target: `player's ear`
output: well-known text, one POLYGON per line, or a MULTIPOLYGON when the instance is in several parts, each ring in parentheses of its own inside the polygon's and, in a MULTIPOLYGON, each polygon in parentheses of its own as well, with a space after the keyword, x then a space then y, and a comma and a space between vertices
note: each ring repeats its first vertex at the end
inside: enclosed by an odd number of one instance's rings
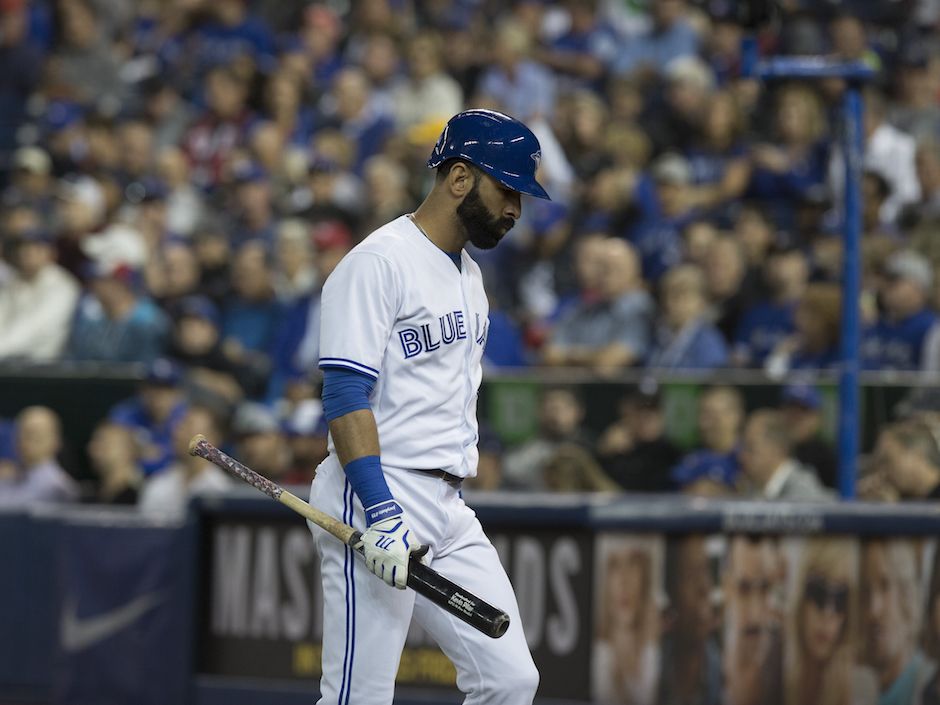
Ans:
POLYGON ((467 195, 473 187, 477 177, 477 175, 470 165, 462 161, 457 161, 451 168, 447 180, 450 192, 456 198, 461 199, 467 195))

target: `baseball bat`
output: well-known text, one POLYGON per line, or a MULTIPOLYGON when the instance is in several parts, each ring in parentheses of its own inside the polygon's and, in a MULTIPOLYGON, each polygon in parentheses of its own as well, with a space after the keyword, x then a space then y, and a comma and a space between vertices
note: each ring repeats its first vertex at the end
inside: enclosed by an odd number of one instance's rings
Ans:
MULTIPOLYGON (((501 637, 508 629, 510 618, 505 612, 491 605, 444 577, 412 555, 409 562, 408 586, 437 605, 493 639, 501 637)), ((362 554, 361 532, 311 505, 238 461, 211 444, 202 434, 196 434, 189 443, 189 453, 205 459, 283 504, 328 532, 348 546, 362 554)))

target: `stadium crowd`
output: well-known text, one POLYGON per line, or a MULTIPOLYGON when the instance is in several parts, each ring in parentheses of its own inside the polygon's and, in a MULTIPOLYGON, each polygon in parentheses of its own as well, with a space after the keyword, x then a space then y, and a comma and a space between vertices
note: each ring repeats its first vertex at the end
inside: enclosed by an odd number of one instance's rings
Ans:
MULTIPOLYGON (((433 177, 424 163, 447 118, 469 106, 502 110, 530 124, 543 145, 540 175, 553 200, 528 202, 511 235, 495 251, 476 251, 492 301, 484 364, 491 369, 536 366, 581 367, 608 378, 631 366, 659 375, 673 371, 752 367, 780 381, 838 365, 843 181, 837 117, 843 83, 760 83, 742 75, 741 26, 734 2, 582 0, 355 0, 0 0, 0 362, 45 364, 78 361, 140 364, 148 371, 138 396, 114 408, 96 429, 87 453, 100 478, 94 497, 165 508, 190 491, 212 491, 226 480, 182 451, 192 431, 209 431, 255 467, 283 481, 306 482, 326 446, 317 388, 320 286, 344 254, 374 228, 415 208, 433 177)), ((940 371, 940 249, 934 236, 940 217, 940 2, 782 1, 778 26, 757 36, 764 54, 821 54, 868 63, 877 78, 865 91, 863 215, 862 365, 871 370, 940 371)), ((596 439, 582 428, 583 403, 572 389, 545 390, 538 438, 506 450, 483 429, 480 488, 729 492, 802 499, 825 498, 835 481, 833 451, 819 440, 819 398, 810 383, 787 386, 779 408, 746 412, 733 388, 710 388, 699 403, 700 449, 684 454, 665 439, 657 392, 640 388, 623 400, 622 414, 596 439)), ((77 497, 79 490, 56 463, 60 432, 54 411, 33 406, 0 432, 0 498, 77 497)), ((919 412, 882 432, 865 491, 885 498, 930 495, 940 483, 935 420, 919 412), (902 479, 888 457, 924 448, 902 479)))

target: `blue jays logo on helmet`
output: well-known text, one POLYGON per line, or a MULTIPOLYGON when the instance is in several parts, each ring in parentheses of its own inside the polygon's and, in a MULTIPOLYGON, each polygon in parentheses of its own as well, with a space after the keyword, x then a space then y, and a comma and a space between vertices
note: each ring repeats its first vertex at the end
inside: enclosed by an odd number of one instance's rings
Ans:
POLYGON ((428 161, 428 168, 436 168, 450 159, 462 159, 473 164, 508 188, 518 192, 549 200, 549 196, 536 179, 536 172, 540 166, 541 152, 538 140, 529 128, 521 122, 505 114, 491 110, 475 109, 459 113, 450 119, 441 134, 428 161))

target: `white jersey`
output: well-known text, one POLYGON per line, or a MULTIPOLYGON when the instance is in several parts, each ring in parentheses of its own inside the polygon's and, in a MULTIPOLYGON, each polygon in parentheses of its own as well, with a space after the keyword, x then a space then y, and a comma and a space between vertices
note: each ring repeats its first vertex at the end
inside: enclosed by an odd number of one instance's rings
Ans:
POLYGON ((450 256, 427 238, 406 215, 376 230, 345 256, 326 282, 322 294, 320 367, 345 367, 377 379, 370 401, 377 425, 383 465, 399 468, 440 469, 461 477, 475 477, 478 458, 476 404, 482 373, 481 361, 488 328, 488 303, 478 265, 462 250, 460 270, 450 256))

